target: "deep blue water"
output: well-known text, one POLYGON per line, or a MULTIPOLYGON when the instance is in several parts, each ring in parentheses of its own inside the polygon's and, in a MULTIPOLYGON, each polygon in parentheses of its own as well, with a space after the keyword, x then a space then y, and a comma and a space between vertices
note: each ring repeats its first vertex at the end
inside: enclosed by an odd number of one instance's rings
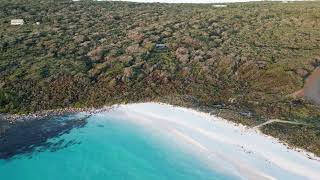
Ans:
POLYGON ((3 146, 2 150, 2 159, 0 159, 0 180, 80 180, 84 179, 97 180, 120 180, 124 179, 137 180, 163 180, 167 179, 174 180, 190 180, 233 179, 227 175, 214 170, 204 163, 199 160, 189 152, 180 147, 168 138, 155 135, 135 124, 130 121, 121 120, 111 116, 97 115, 88 118, 80 123, 82 125, 72 126, 67 131, 65 126, 70 120, 70 118, 62 117, 51 120, 49 125, 44 121, 36 124, 43 124, 36 127, 31 124, 29 130, 23 134, 28 125, 20 127, 16 127, 10 137, 2 138, 0 146, 3 146), (36 135, 26 135, 33 131, 37 127, 36 135), (5 146, 8 141, 15 145, 5 146), (13 135, 19 130, 21 136, 13 135), (65 131, 59 131, 63 125, 65 131), (14 142, 18 137, 21 141, 14 142), (30 140, 30 144, 24 142, 30 140), (14 148, 19 146, 19 150, 14 148))

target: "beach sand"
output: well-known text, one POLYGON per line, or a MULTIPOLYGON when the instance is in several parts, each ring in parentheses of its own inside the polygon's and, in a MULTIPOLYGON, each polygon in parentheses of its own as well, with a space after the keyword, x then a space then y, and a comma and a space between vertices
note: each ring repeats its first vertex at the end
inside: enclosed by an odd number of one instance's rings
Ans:
MULTIPOLYGON (((137 103, 139 104, 117 105, 110 111, 105 113, 105 115, 120 116, 121 119, 129 120, 137 124, 150 133, 156 133, 168 137, 183 148, 189 150, 209 166, 215 169, 219 169, 224 172, 234 175, 242 179, 320 179, 320 159, 314 155, 298 149, 291 149, 274 138, 263 134, 259 130, 250 129, 244 126, 233 123, 221 118, 190 109, 158 103, 137 103)), ((103 112, 97 115, 104 115, 103 112)))

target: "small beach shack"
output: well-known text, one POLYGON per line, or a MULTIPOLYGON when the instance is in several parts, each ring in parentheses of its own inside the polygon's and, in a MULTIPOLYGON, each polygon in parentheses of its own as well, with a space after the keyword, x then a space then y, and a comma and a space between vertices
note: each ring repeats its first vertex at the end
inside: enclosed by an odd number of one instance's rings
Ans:
POLYGON ((13 25, 23 25, 24 24, 24 20, 22 19, 12 19, 10 24, 13 25))

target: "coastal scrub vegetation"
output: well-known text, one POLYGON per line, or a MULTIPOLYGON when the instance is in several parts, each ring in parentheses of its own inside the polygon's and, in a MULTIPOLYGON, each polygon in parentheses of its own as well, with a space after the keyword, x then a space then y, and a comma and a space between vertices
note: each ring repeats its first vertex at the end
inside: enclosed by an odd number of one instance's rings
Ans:
MULTIPOLYGON (((319 131, 320 107, 302 99, 294 98, 290 95, 302 88, 306 77, 320 65, 320 2, 301 2, 289 3, 271 2, 249 3, 234 3, 224 7, 216 7, 206 4, 174 4, 82 1, 33 1, 12 0, 0 2, 0 113, 29 113, 42 110, 72 107, 97 107, 118 103, 153 101, 167 102, 174 104, 203 108, 209 111, 216 109, 227 109, 240 113, 242 123, 252 125, 266 118, 278 118, 306 122, 315 127, 306 131, 302 135, 315 137, 320 140, 314 133, 319 131), (11 19, 24 19, 24 25, 13 26, 9 24, 11 19), (166 46, 159 48, 159 44, 166 46), (246 123, 246 116, 250 119, 246 123)), ((264 129, 270 133, 277 136, 279 130, 275 127, 264 129)), ((306 148, 309 139, 304 137, 305 144, 297 144, 306 148)), ((315 152, 320 153, 318 148, 315 152)))

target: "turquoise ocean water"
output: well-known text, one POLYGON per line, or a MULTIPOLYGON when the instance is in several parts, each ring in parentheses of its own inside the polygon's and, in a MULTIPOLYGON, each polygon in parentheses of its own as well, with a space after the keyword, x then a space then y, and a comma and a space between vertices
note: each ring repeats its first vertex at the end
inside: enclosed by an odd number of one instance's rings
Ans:
MULTIPOLYGON (((0 180, 81 180, 83 179, 90 180, 167 180, 165 179, 176 180, 236 179, 218 171, 213 170, 190 153, 171 141, 170 138, 160 137, 151 133, 132 122, 118 119, 116 117, 100 115, 88 117, 86 125, 80 128, 73 128, 70 132, 58 135, 47 140, 49 142, 73 142, 72 145, 54 149, 50 148, 38 152, 36 148, 27 154, 19 154, 8 159, 0 159, 0 180)), ((64 123, 69 120, 61 118, 58 123, 64 123)))

